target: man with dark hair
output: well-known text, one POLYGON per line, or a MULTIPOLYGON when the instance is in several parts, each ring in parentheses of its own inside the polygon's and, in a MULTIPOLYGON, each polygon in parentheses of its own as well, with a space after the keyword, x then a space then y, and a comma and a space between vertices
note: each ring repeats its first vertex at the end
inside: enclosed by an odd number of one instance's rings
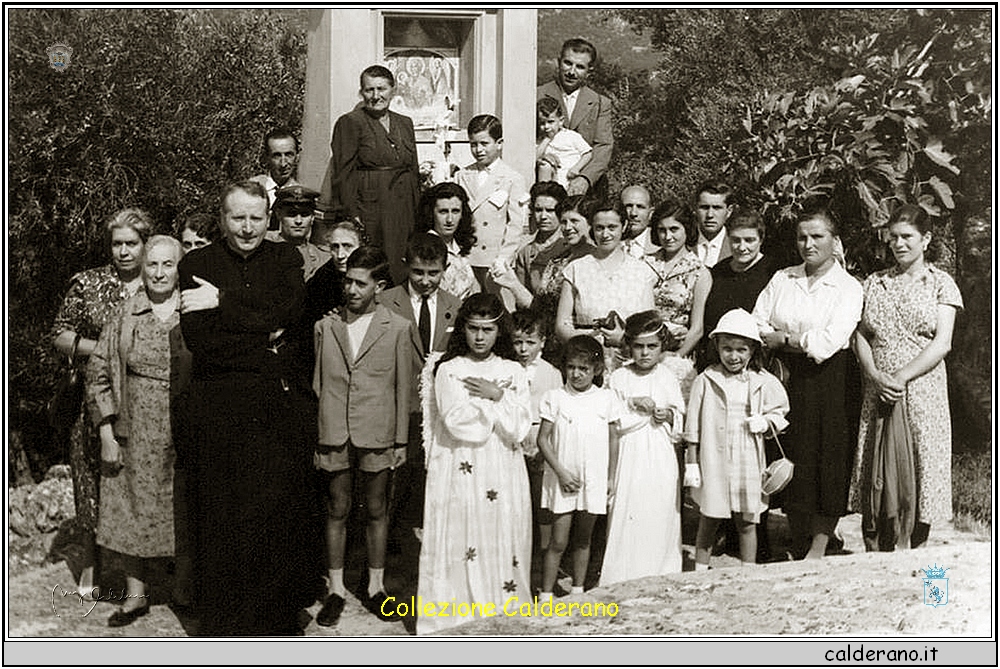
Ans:
POLYGON ((579 174, 568 182, 567 192, 571 195, 583 194, 588 192, 600 196, 606 194, 607 186, 606 174, 611 158, 613 146, 611 100, 585 85, 597 62, 597 50, 589 41, 579 38, 566 40, 562 46, 555 80, 538 87, 535 98, 551 97, 560 102, 566 121, 565 127, 580 134, 592 148, 592 158, 579 174))
POLYGON ((385 618, 384 604, 388 599, 384 578, 388 522, 388 493, 392 470, 405 462, 408 431, 411 369, 411 323, 375 301, 391 280, 388 258, 380 248, 360 247, 349 256, 344 281, 344 307, 320 319, 314 326, 316 357, 313 387, 319 399, 318 425, 319 435, 314 464, 326 481, 326 542, 328 566, 328 594, 316 619, 318 626, 336 625, 345 606, 344 561, 347 537, 346 525, 352 502, 352 479, 360 479, 367 515, 366 537, 368 577, 366 604, 373 613, 385 618))
MULTIPOLYGON (((268 201, 268 212, 273 207, 276 197, 276 192, 282 187, 298 185, 295 175, 299 159, 299 142, 289 128, 283 126, 272 129, 265 137, 263 143, 262 163, 268 172, 254 176, 250 179, 259 183, 266 189, 268 201)), ((278 229, 275 225, 270 229, 278 229)))
POLYGON ((695 248, 696 253, 705 266, 711 268, 720 260, 729 257, 731 253, 726 227, 726 223, 733 210, 734 205, 730 201, 732 190, 728 184, 720 180, 712 180, 703 183, 697 190, 695 201, 695 211, 698 227, 698 237, 695 248))

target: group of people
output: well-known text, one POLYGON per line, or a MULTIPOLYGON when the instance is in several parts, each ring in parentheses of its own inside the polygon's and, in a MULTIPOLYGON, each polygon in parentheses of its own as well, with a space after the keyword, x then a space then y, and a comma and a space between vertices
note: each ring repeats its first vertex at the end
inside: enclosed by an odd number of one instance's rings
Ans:
MULTIPOLYGON (((757 211, 736 205, 724 181, 705 182, 690 198, 654 197, 643 185, 629 185, 614 201, 602 196, 611 147, 607 100, 584 85, 597 53, 584 39, 564 44, 556 82, 540 87, 540 128, 570 120, 589 148, 572 166, 539 147, 540 163, 567 170, 563 180, 539 180, 531 186, 502 160, 502 122, 491 114, 472 117, 467 129, 475 163, 420 193, 412 122, 388 108, 395 88, 392 71, 377 65, 361 74, 361 106, 337 120, 330 167, 320 193, 295 182, 296 138, 281 128, 265 137, 266 175, 225 188, 218 218, 194 215, 172 236, 154 235, 151 218, 137 208, 120 211, 107 222, 112 264, 75 275, 52 330, 56 349, 87 364, 86 410, 70 436, 78 524, 90 533, 79 589, 89 596, 99 581, 97 544, 122 559, 129 595, 107 623, 126 626, 149 611, 145 558, 175 555, 175 603, 194 607, 201 635, 301 634, 300 610, 322 602, 315 622, 335 626, 348 598, 343 575, 351 506, 363 509, 366 562, 362 599, 375 616, 393 619, 385 577, 387 542, 398 527, 413 527, 420 542, 417 593, 424 602, 494 603, 498 611, 511 596, 553 598, 568 547, 573 593, 582 592, 592 560, 590 540, 606 515, 607 547, 599 566, 601 584, 681 571, 681 498, 688 487, 700 512, 694 568, 708 568, 720 523, 731 525, 744 564, 768 558, 767 509, 783 508, 793 535, 792 557, 822 559, 843 515, 861 511, 867 549, 921 544, 932 525, 950 520, 950 436, 944 363, 961 297, 952 279, 927 261, 931 223, 921 207, 900 206, 885 229, 896 265, 859 283, 843 266, 837 219, 824 208, 802 212, 795 231, 801 264, 781 269, 761 252, 766 227, 757 211), (775 439, 795 466, 790 486, 770 498, 761 487, 765 466, 777 457, 775 439), (865 381, 859 387, 849 372, 856 358, 865 381)), ((436 632, 463 619, 422 616, 416 632, 436 632)))

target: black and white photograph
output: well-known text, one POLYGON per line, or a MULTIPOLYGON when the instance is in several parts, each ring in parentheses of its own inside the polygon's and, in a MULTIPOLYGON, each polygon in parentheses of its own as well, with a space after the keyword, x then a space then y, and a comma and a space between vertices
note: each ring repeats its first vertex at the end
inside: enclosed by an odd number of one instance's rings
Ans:
POLYGON ((98 661, 120 639, 145 641, 125 663, 327 664, 804 665, 870 663, 996 665, 994 111, 996 5, 484 6, 441 5, 64 7, 5 3, 7 500, 5 665, 98 661), (330 636, 353 642, 331 653, 308 642, 330 636), (205 656, 201 640, 231 642, 205 656))

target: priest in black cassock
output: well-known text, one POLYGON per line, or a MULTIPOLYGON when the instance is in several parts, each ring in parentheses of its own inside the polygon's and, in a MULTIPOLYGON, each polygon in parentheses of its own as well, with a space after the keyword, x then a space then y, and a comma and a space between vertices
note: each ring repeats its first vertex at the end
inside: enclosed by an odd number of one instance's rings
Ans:
POLYGON ((183 338, 193 357, 192 379, 181 411, 184 435, 177 454, 187 468, 190 484, 188 504, 194 539, 195 606, 200 636, 253 636, 302 634, 298 614, 317 590, 320 516, 312 482, 312 454, 317 438, 316 404, 308 376, 297 360, 302 347, 312 343, 296 341, 303 303, 302 256, 293 246, 266 241, 268 196, 259 183, 243 182, 228 187, 223 194, 221 220, 224 241, 188 253, 179 265, 183 338))

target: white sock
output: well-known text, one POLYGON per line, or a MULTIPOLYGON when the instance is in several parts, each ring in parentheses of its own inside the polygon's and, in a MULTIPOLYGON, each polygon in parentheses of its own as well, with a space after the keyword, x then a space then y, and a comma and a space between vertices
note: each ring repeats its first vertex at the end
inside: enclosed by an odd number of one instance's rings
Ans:
POLYGON ((379 592, 384 590, 383 577, 384 579, 384 568, 369 568, 369 576, 368 593, 369 597, 373 596, 379 592))
POLYGON ((554 598, 553 592, 540 592, 538 596, 539 602, 550 601, 554 598))
POLYGON ((696 562, 695 565, 695 570, 698 571, 707 570, 709 569, 709 565, 704 563, 696 562))
POLYGON ((569 593, 573 595, 578 594, 583 594, 584 592, 584 587, 582 586, 571 586, 571 593, 569 593))
POLYGON ((332 569, 328 570, 329 588, 329 594, 336 594, 342 597, 346 598, 346 589, 343 580, 343 568, 339 569, 332 569))

